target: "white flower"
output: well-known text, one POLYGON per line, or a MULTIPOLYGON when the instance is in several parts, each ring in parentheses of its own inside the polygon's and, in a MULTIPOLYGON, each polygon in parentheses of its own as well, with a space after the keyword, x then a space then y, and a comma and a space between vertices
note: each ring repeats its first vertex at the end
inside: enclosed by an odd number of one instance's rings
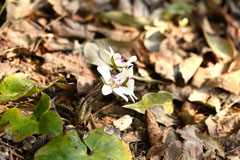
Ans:
POLYGON ((116 68, 121 67, 121 68, 125 67, 129 67, 133 65, 132 63, 136 61, 137 59, 137 57, 136 56, 132 56, 126 63, 123 57, 122 59, 122 56, 118 53, 114 53, 113 49, 110 47, 108 48, 110 48, 110 52, 104 49, 105 51, 109 56, 111 60, 112 65, 116 68))
POLYGON ((133 67, 129 67, 131 68, 125 70, 125 68, 123 71, 116 75, 111 75, 111 73, 108 67, 106 66, 101 66, 97 67, 98 72, 101 74, 104 82, 104 86, 103 84, 102 91, 103 95, 108 95, 112 93, 116 94, 120 96, 126 100, 128 103, 128 99, 126 96, 127 94, 131 98, 133 102, 135 102, 134 98, 137 99, 137 98, 134 93, 134 86, 133 71, 133 67))

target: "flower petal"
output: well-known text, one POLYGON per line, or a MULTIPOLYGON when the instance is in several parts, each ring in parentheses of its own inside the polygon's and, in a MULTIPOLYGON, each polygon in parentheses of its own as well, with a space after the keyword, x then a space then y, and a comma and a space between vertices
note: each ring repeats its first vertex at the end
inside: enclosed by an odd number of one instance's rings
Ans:
POLYGON ((107 85, 103 85, 102 90, 102 94, 104 95, 108 95, 112 93, 112 88, 111 87, 107 85))
POLYGON ((121 88, 124 88, 122 87, 114 89, 113 88, 113 92, 120 96, 127 102, 128 102, 128 98, 125 96, 121 90, 121 88))
POLYGON ((137 57, 136 56, 132 56, 127 62, 128 66, 134 65, 132 64, 130 64, 136 61, 137 59, 137 57))
POLYGON ((98 66, 97 69, 98 71, 102 76, 107 84, 108 84, 110 77, 111 79, 111 74, 109 68, 106 66, 98 66))

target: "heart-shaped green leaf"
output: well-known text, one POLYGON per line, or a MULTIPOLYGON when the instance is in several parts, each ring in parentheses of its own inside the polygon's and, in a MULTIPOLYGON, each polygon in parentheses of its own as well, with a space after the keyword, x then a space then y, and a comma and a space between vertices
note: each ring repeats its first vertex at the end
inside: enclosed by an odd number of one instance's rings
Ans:
POLYGON ((55 136, 59 135, 62 131, 63 127, 62 126, 61 119, 58 114, 55 114, 57 113, 53 111, 49 111, 40 116, 39 125, 40 133, 43 134, 48 135, 55 136))
POLYGON ((162 106, 166 114, 172 114, 174 109, 173 102, 173 97, 171 93, 164 91, 160 91, 157 93, 148 93, 143 96, 141 101, 138 102, 134 104, 125 105, 122 107, 132 109, 140 113, 144 114, 146 110, 159 106, 162 106))
POLYGON ((1 119, 0 126, 4 125, 5 123, 10 122, 10 124, 6 126, 5 131, 8 134, 13 138, 13 140, 17 142, 22 140, 31 135, 39 132, 38 123, 35 118, 34 118, 31 116, 22 117, 19 111, 19 109, 15 108, 11 108, 13 109, 10 109, 4 113, 1 119))
MULTIPOLYGON (((10 100, 14 101, 17 100, 22 97, 27 97, 44 90, 50 87, 56 83, 57 85, 63 83, 65 84, 65 88, 68 87, 68 89, 72 87, 71 86, 67 84, 66 80, 62 77, 52 82, 48 85, 46 86, 42 86, 35 82, 35 81, 21 77, 13 76, 15 75, 10 75, 3 80, 0 85, 0 102, 3 101, 1 102, 5 103, 10 100)), ((62 86, 61 84, 60 87, 62 86)))
POLYGON ((51 141, 45 146, 38 150, 34 157, 35 160, 61 159, 68 160, 103 160, 107 159, 122 160, 131 160, 132 158, 131 153, 126 145, 123 141, 118 138, 114 132, 108 132, 106 128, 100 128, 92 130, 87 134, 83 138, 84 144, 80 139, 76 131, 72 131, 68 132, 64 135, 60 135, 51 141), (87 146, 91 150, 88 154, 87 150, 87 146))
POLYGON ((22 117, 22 116, 17 108, 12 108, 5 112, 2 117, 0 122, 0 126, 4 126, 6 123, 10 123, 5 127, 5 132, 12 136, 13 140, 17 142, 18 142, 33 134, 38 133, 46 134, 47 135, 52 136, 56 136, 62 133, 62 129, 63 129, 62 125, 61 120, 57 113, 48 110, 50 106, 50 99, 47 94, 43 94, 39 102, 35 107, 35 109, 33 115, 22 117))
POLYGON ((16 100, 22 97, 30 96, 35 93, 39 92, 38 86, 40 85, 35 82, 35 81, 19 77, 13 76, 15 75, 11 75, 5 78, 4 79, 0 85, 0 100, 5 103, 6 102, 9 100, 16 100))
POLYGON ((47 112, 50 106, 50 99, 48 95, 47 94, 43 94, 41 97, 39 102, 38 102, 34 108, 34 111, 33 116, 35 116, 37 118, 42 114, 46 112, 46 110, 47 112))

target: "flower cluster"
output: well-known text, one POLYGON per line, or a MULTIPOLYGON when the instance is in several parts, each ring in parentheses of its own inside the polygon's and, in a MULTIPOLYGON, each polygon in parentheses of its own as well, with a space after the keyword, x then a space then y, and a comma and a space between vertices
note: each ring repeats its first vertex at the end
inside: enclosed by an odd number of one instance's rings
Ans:
POLYGON ((103 84, 102 91, 103 95, 108 95, 112 93, 113 93, 120 96, 127 101, 128 101, 127 95, 131 98, 134 103, 136 98, 137 100, 137 98, 134 93, 134 88, 133 69, 133 65, 132 63, 137 60, 136 56, 132 56, 126 63, 125 61, 119 53, 114 53, 114 52, 110 46, 110 52, 106 50, 105 50, 108 54, 111 60, 111 61, 113 68, 111 71, 108 66, 101 66, 97 67, 98 72, 101 74, 104 85, 103 84), (113 70, 120 68, 121 68, 121 72, 116 74, 116 75, 113 74, 113 70))

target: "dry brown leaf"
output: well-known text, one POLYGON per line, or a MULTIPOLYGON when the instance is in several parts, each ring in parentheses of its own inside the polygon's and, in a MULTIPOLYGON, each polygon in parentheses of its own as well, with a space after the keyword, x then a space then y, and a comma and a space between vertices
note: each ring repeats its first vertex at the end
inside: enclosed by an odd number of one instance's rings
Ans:
POLYGON ((174 141, 169 144, 168 147, 165 152, 164 156, 164 160, 179 160, 180 154, 181 156, 183 146, 182 142, 177 140, 178 141, 174 141))
POLYGON ((188 98, 189 101, 193 102, 197 102, 207 105, 207 106, 215 108, 217 112, 220 110, 221 106, 221 102, 218 96, 218 93, 214 90, 211 89, 213 88, 202 88, 200 89, 194 89, 193 91, 188 98))
POLYGON ((155 116, 156 117, 156 121, 166 126, 167 127, 175 125, 176 125, 180 122, 178 120, 173 118, 166 114, 164 112, 162 108, 163 107, 156 107, 149 109, 155 116))
POLYGON ((163 133, 160 127, 159 127, 157 122, 156 119, 155 115, 150 110, 146 110, 145 116, 146 122, 147 130, 149 138, 149 139, 151 146, 157 145, 158 143, 162 143, 162 139, 163 133))
POLYGON ((231 92, 235 94, 239 94, 240 92, 240 70, 235 71, 230 73, 226 73, 220 76, 210 80, 204 85, 207 87, 214 87, 221 88, 227 91, 231 92))
POLYGON ((122 138, 126 144, 128 144, 134 142, 142 141, 142 137, 140 133, 138 131, 134 131, 134 133, 132 130, 131 132, 125 133, 123 134, 122 138))
POLYGON ((216 55, 219 57, 220 57, 225 61, 229 61, 234 58, 237 54, 236 48, 231 40, 227 38, 223 38, 219 36, 210 34, 209 31, 208 23, 209 25, 207 18, 204 18, 203 23, 203 33, 206 40, 208 44, 216 55))
POLYGON ((177 129, 177 131, 176 132, 180 134, 183 139, 185 139, 184 143, 183 144, 183 148, 182 155, 181 159, 184 160, 201 160, 203 155, 203 142, 197 137, 194 129, 192 128, 185 128, 183 129, 177 129))
POLYGON ((71 55, 73 54, 67 55, 56 53, 48 53, 43 56, 45 58, 45 62, 41 67, 42 71, 46 73, 47 74, 51 74, 68 73, 74 75, 77 80, 77 90, 79 94, 83 94, 87 93, 92 86, 95 79, 95 77, 91 70, 88 68, 88 64, 78 55, 71 55))
POLYGON ((217 126, 218 128, 217 122, 213 119, 213 115, 211 115, 205 120, 205 124, 207 125, 209 135, 212 136, 217 136, 218 135, 217 130, 217 126))
POLYGON ((73 21, 69 19, 67 20, 68 24, 67 26, 65 23, 59 21, 55 21, 52 25, 54 33, 55 33, 62 37, 71 38, 78 38, 93 39, 94 35, 94 33, 92 33, 86 30, 86 28, 80 24, 76 22, 73 22, 73 21), (71 26, 68 25, 71 24, 71 26), (75 26, 74 27, 74 28, 71 27, 75 26))
POLYGON ((167 60, 162 58, 163 59, 159 59, 155 64, 155 72, 159 74, 162 77, 169 80, 175 81, 174 76, 174 72, 172 64, 170 64, 167 60))
POLYGON ((194 76, 192 83, 195 86, 199 88, 206 82, 207 82, 207 80, 217 77, 222 74, 221 73, 222 71, 224 66, 223 63, 218 63, 213 66, 207 67, 208 68, 199 67, 195 75, 194 76))
POLYGON ((206 147, 206 148, 212 152, 217 152, 223 157, 225 157, 224 147, 223 146, 219 141, 212 137, 211 137, 208 135, 200 133, 197 133, 197 136, 202 140, 206 147))
POLYGON ((203 58, 201 56, 193 55, 191 57, 186 59, 181 63, 178 65, 174 67, 175 71, 175 80, 178 81, 179 81, 179 79, 183 79, 181 80, 180 81, 184 80, 183 81, 184 84, 188 82, 193 76, 201 64, 203 60, 203 58))
POLYGON ((64 7, 62 3, 64 1, 60 0, 47 0, 53 7, 54 11, 59 15, 67 15, 68 13, 64 7))
POLYGON ((95 25, 91 24, 88 24, 87 27, 88 31, 94 32, 98 32, 106 36, 107 38, 118 41, 132 41, 136 39, 139 35, 140 33, 137 29, 133 30, 128 30, 117 28, 119 29, 112 29, 102 26, 95 25))

